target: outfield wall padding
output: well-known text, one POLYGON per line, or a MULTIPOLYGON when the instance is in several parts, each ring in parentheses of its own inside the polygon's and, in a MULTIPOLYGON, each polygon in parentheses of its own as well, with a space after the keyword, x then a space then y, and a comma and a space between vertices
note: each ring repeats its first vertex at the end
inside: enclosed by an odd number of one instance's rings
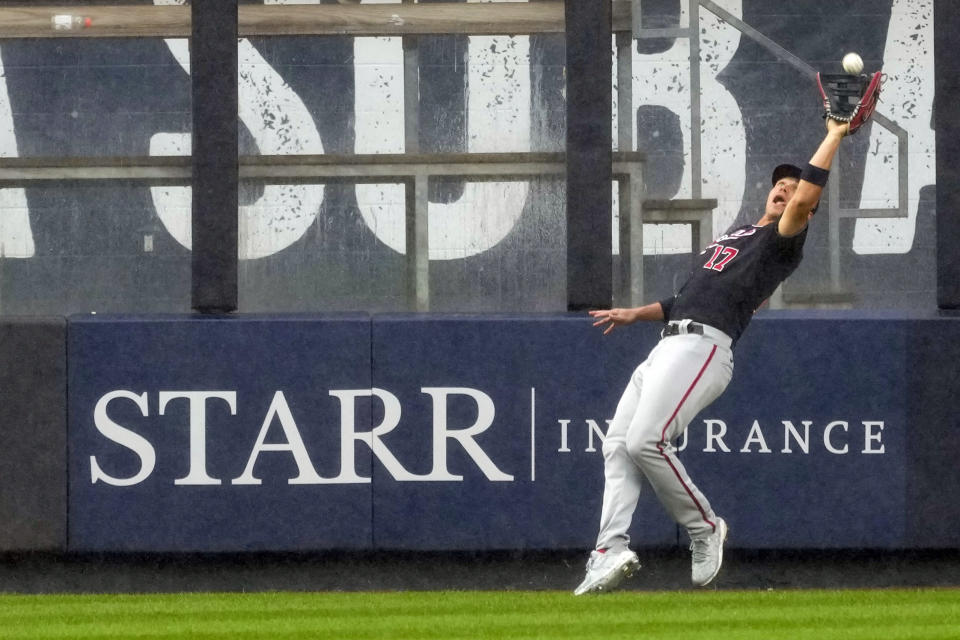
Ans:
POLYGON ((66 468, 66 320, 57 317, 45 318, 0 318, 0 551, 63 550, 66 545, 67 517, 65 472, 66 468))
MULTIPOLYGON (((604 431, 628 375, 642 353, 656 342, 652 327, 603 337, 589 326, 582 313, 560 316, 378 316, 373 319, 374 385, 395 393, 403 401, 403 431, 383 442, 402 460, 411 461, 410 472, 435 479, 426 481, 400 481, 381 464, 374 467, 374 540, 379 547, 410 549, 468 549, 563 548, 591 546, 599 513, 603 481, 599 433, 591 431, 590 419, 604 431), (437 448, 446 454, 446 465, 437 464, 437 448), (446 435, 477 431, 473 437, 446 435)), ((668 545, 676 542, 676 527, 665 518, 651 492, 643 496, 632 536, 638 545, 668 545)))
POLYGON ((960 482, 960 414, 957 409, 960 398, 960 382, 957 377, 960 366, 960 314, 915 323, 910 333, 906 356, 909 375, 905 403, 909 433, 907 456, 911 463, 906 483, 907 525, 906 547, 960 548, 960 499, 956 496, 960 482))
MULTIPOLYGON (((659 339, 656 325, 634 326, 603 337, 584 314, 467 316, 402 314, 381 316, 75 317, 70 330, 70 549, 85 551, 210 551, 350 549, 466 550, 579 548, 593 545, 601 504, 603 430, 632 371, 659 339)), ((960 321, 935 316, 817 311, 760 313, 735 350, 735 377, 724 395, 694 419, 680 445, 680 458, 733 531, 729 545, 742 548, 883 549, 948 547, 960 544, 959 507, 949 496, 960 478, 954 461, 960 448, 951 402, 960 390, 952 372, 960 353, 960 321)), ((636 547, 686 543, 647 487, 630 534, 636 547)))
MULTIPOLYGON (((173 316, 145 318, 84 316, 72 318, 69 343, 70 453, 70 549, 77 551, 244 551, 367 548, 371 545, 371 484, 326 480, 314 485, 310 473, 329 479, 339 475, 341 405, 329 389, 370 389, 370 324, 368 315, 326 317, 242 317, 173 316), (276 449, 280 443, 296 441, 299 457, 276 449)), ((370 457, 359 449, 352 475, 369 477, 370 457)), ((353 403, 356 422, 369 424, 367 399, 360 397, 353 403)))

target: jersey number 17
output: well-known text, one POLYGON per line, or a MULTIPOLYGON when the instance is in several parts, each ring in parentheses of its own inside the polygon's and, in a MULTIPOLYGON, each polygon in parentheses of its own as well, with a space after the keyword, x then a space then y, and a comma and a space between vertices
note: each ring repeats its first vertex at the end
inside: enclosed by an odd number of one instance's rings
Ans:
POLYGON ((706 269, 711 269, 719 272, 724 270, 727 264, 738 255, 739 250, 732 247, 726 247, 722 245, 716 245, 712 257, 702 267, 706 269))

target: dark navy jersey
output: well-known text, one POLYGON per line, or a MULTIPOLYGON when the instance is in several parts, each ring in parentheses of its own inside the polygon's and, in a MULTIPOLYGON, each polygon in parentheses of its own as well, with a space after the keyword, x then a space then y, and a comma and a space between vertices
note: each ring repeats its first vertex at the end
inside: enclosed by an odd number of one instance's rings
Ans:
POLYGON ((762 226, 748 225, 733 230, 717 239, 701 253, 690 276, 674 298, 663 302, 665 320, 689 319, 717 328, 731 337, 735 343, 750 321, 755 311, 797 267, 801 260, 807 229, 792 237, 780 236, 776 222, 762 226))

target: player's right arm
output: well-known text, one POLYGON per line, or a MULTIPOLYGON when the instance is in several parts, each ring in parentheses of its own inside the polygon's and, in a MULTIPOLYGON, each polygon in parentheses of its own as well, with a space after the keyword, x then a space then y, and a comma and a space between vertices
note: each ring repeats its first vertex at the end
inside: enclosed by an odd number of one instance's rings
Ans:
POLYGON ((638 321, 663 321, 665 317, 663 308, 660 301, 636 308, 617 308, 605 310, 596 310, 588 312, 595 320, 593 326, 605 326, 603 333, 607 334, 617 327, 632 324, 638 321))
MULTIPOLYGON (((806 226, 812 212, 822 196, 823 185, 819 185, 806 179, 801 178, 795 193, 791 198, 778 222, 778 231, 781 236, 792 236, 801 232, 806 226)), ((846 136, 850 126, 827 117, 826 122, 827 132, 823 140, 809 162, 810 167, 824 171, 829 171, 834 157, 842 140, 846 136)))

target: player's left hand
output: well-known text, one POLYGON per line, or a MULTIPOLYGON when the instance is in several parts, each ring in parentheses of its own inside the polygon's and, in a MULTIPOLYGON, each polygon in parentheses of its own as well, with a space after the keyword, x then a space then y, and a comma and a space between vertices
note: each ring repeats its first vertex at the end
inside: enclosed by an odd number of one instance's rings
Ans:
POLYGON ((829 118, 825 118, 825 125, 828 133, 835 133, 843 137, 849 136, 850 125, 846 122, 842 122, 829 118))
POLYGON ((604 335, 609 334, 615 327, 631 324, 637 321, 636 310, 632 309, 614 308, 614 309, 589 311, 589 313, 595 320, 592 326, 602 326, 606 325, 603 332, 604 335))
POLYGON ((824 108, 823 116, 829 120, 837 120, 848 124, 845 134, 850 135, 862 128, 870 119, 876 108, 885 76, 878 71, 871 74, 827 74, 817 73, 816 79, 819 92, 824 108))

